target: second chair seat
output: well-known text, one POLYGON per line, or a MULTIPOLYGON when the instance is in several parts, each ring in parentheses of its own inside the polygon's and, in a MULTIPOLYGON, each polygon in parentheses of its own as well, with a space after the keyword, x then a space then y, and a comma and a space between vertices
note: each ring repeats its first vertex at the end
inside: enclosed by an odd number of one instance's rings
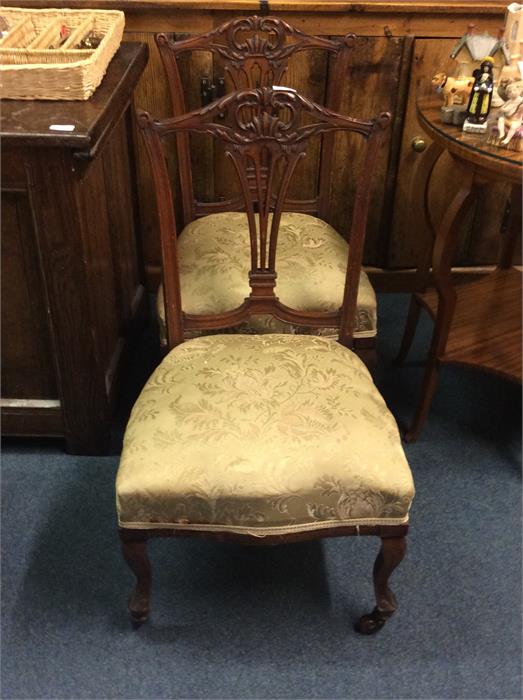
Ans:
POLYGON ((117 481, 117 496, 120 527, 138 529, 163 528, 215 530, 258 535, 282 534, 347 525, 395 525, 406 523, 414 490, 412 476, 403 451, 396 423, 360 358, 332 339, 287 334, 245 335, 214 335, 190 340, 172 350, 149 379, 133 409, 127 429, 117 481))
MULTIPOLYGON (((183 230, 178 239, 182 304, 184 311, 191 314, 216 314, 239 307, 250 291, 247 273, 250 268, 249 231, 246 214, 241 212, 226 212, 209 215, 193 221, 183 230)), ((334 311, 341 308, 349 249, 348 244, 334 228, 322 220, 308 214, 287 212, 282 214, 277 244, 278 273, 276 293, 282 303, 301 311, 334 311)), ((354 327, 354 338, 371 338, 377 335, 377 308, 375 292, 365 272, 361 270, 354 327)), ((310 332, 307 328, 297 328, 267 315, 257 315, 237 329, 241 332, 271 333, 310 332)), ((162 342, 166 341, 163 289, 160 285, 157 300, 157 306, 162 342)), ((337 336, 337 329, 324 328, 315 330, 318 335, 337 336)), ((188 331, 192 338, 202 333, 197 331, 188 331)))

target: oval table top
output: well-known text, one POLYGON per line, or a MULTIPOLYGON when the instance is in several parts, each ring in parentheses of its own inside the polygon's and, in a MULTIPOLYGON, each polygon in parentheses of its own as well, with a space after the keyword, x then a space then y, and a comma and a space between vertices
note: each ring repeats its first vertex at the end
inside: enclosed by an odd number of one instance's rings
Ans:
POLYGON ((486 136, 463 132, 461 127, 443 123, 441 116, 441 102, 436 96, 418 98, 417 113, 420 125, 433 141, 455 156, 473 164, 481 169, 517 184, 521 183, 523 172, 523 152, 509 150, 486 144, 486 136))

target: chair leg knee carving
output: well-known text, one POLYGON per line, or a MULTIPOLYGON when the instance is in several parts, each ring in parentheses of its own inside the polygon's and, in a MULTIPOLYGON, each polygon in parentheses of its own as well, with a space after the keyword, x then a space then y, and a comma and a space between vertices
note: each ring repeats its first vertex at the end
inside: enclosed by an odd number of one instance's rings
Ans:
POLYGON ((128 610, 131 621, 136 624, 141 624, 147 620, 149 612, 149 603, 151 587, 152 574, 150 562, 147 553, 147 536, 134 537, 121 531, 120 533, 123 555, 129 567, 136 578, 136 584, 128 598, 128 610))
POLYGON ((373 570, 373 578, 376 601, 377 605, 371 613, 362 616, 356 624, 356 630, 361 633, 369 635, 378 632, 389 618, 393 615, 397 607, 397 601, 395 596, 388 585, 389 577, 405 556, 406 548, 406 537, 389 537, 382 539, 382 545, 376 559, 373 570))

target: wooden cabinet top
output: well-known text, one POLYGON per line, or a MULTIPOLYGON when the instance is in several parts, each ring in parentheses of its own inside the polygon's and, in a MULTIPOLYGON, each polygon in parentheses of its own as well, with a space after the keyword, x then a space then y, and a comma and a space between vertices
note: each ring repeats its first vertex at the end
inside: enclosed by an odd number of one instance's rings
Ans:
POLYGON ((100 86, 88 101, 63 101, 3 100, 0 122, 0 132, 3 147, 12 146, 57 146, 77 150, 80 156, 92 157, 127 105, 133 90, 147 62, 148 50, 147 45, 142 43, 123 43, 111 62, 100 86), (74 126, 74 130, 64 131, 50 129, 52 125, 74 126))
MULTIPOLYGON (((208 13, 222 10, 244 12, 308 12, 371 13, 393 14, 398 13, 456 14, 504 14, 507 4, 507 0, 441 0, 437 3, 426 0, 397 0, 393 3, 380 0, 216 0, 210 5, 209 0, 69 0, 68 7, 83 8, 123 9, 127 12, 141 12, 145 10, 185 11, 194 10, 208 13)), ((14 2, 7 2, 6 5, 14 4, 21 7, 60 7, 64 4, 58 0, 18 0, 14 2)))

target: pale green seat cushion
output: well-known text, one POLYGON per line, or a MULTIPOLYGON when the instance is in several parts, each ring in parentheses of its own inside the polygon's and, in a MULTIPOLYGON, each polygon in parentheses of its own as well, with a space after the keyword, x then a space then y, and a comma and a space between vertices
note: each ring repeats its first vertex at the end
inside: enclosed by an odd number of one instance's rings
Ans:
POLYGON ((304 531, 344 525, 395 525, 406 523, 415 488, 394 419, 372 381, 368 370, 355 354, 333 340, 309 335, 273 334, 255 335, 227 334, 190 339, 171 351, 149 379, 134 407, 126 431, 117 480, 117 507, 121 528, 167 528, 216 530, 261 535, 304 531))
MULTIPOLYGON (((193 221, 183 230, 178 239, 183 311, 193 314, 215 314, 231 310, 239 306, 249 294, 248 273, 250 266, 249 232, 246 214, 239 212, 216 213, 193 221)), ((334 228, 322 220, 303 213, 283 213, 280 224, 276 259, 277 279, 276 294, 282 303, 300 311, 336 311, 342 303, 349 246, 334 228)), ((377 328, 377 309, 375 293, 366 273, 361 271, 354 328, 354 337, 375 337, 377 328)), ((269 315, 256 315, 238 328, 239 332, 308 332, 280 321, 269 315)), ((161 285, 157 297, 157 309, 162 340, 166 339, 163 289, 161 285)), ((318 329, 318 335, 336 336, 336 329, 318 329)), ((194 336, 203 333, 192 331, 187 334, 194 336)))

